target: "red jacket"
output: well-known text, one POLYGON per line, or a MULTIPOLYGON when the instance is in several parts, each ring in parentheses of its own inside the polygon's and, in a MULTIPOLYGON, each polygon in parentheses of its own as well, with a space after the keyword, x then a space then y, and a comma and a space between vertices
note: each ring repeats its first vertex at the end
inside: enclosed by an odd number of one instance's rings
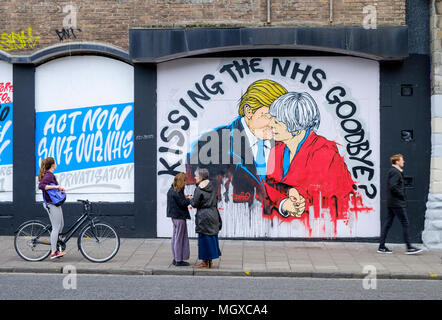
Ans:
MULTIPOLYGON (((354 182, 343 159, 339 154, 336 143, 317 135, 311 131, 290 164, 289 170, 284 178, 283 175, 283 160, 285 144, 277 142, 275 146, 271 151, 268 163, 268 169, 266 182, 265 186, 268 197, 270 209, 272 216, 277 215, 282 218, 279 214, 279 207, 282 200, 288 198, 288 190, 293 187, 297 189, 300 195, 304 197, 306 201, 306 208, 304 212, 308 212, 310 206, 313 206, 315 219, 321 217, 320 212, 320 208, 330 208, 331 216, 333 220, 346 218, 349 207, 349 196, 353 191, 354 182)), ((300 218, 306 219, 306 213, 300 218)), ((293 216, 286 219, 292 220, 293 216)))

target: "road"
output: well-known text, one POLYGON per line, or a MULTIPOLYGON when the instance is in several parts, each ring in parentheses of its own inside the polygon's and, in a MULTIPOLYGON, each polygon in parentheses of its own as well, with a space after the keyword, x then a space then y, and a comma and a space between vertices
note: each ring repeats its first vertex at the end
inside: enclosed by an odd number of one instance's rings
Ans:
POLYGON ((433 299, 442 300, 442 280, 391 280, 381 279, 370 283, 372 289, 364 289, 362 279, 323 279, 301 278, 262 278, 228 277, 170 276, 120 276, 114 275, 34 274, 0 274, 0 300, 16 299, 49 300, 53 299, 74 300, 127 300, 152 300, 290 300, 326 300, 330 299, 347 300, 394 300, 398 299, 409 300, 422 300, 433 299))

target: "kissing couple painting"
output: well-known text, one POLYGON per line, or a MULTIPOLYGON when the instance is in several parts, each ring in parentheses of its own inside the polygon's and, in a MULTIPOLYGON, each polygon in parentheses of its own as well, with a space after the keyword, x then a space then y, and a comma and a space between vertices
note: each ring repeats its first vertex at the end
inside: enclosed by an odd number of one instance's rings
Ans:
POLYGON ((327 210, 334 221, 346 218, 355 192, 355 185, 344 159, 339 153, 337 143, 317 134, 321 121, 320 111, 314 98, 307 92, 291 92, 275 81, 267 79, 261 79, 250 84, 240 100, 238 108, 238 116, 231 123, 206 132, 193 144, 188 155, 186 167, 188 182, 192 182, 194 172, 198 168, 207 168, 211 174, 211 179, 218 192, 218 199, 236 203, 247 202, 250 206, 255 201, 261 202, 263 217, 271 218, 276 217, 283 221, 290 221, 294 219, 307 219, 307 213, 312 210, 315 218, 320 217, 322 210, 327 210), (233 187, 233 196, 229 197, 229 188, 233 187))

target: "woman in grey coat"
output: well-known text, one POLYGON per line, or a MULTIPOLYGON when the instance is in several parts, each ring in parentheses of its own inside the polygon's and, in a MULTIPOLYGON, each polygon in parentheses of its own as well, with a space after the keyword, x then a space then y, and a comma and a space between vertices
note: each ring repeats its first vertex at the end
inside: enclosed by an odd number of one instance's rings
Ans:
POLYGON ((208 180, 209 176, 209 173, 207 169, 197 169, 195 173, 195 177, 197 184, 193 197, 191 199, 191 206, 197 209, 196 218, 195 216, 196 233, 198 233, 198 254, 199 258, 202 262, 194 266, 197 268, 212 268, 212 259, 217 259, 221 254, 219 247, 218 234, 222 226, 222 221, 217 207, 218 203, 217 199, 217 195, 212 183, 208 180))

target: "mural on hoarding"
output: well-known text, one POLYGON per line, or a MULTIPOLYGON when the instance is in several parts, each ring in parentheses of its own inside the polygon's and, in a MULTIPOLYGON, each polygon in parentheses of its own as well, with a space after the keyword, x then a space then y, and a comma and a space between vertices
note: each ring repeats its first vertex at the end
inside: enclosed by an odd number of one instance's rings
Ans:
POLYGON ((133 120, 133 103, 114 105, 62 110, 53 112, 40 112, 36 114, 36 172, 40 167, 41 160, 49 156, 54 158, 57 164, 58 182, 70 191, 86 188, 91 184, 97 187, 108 188, 111 192, 115 189, 120 189, 119 183, 132 175, 133 165, 133 120))
MULTIPOLYGON (((218 191, 219 207, 224 222, 220 237, 370 237, 379 236, 379 69, 377 62, 347 57, 303 57, 288 58, 186 59, 159 64, 158 72, 158 186, 166 191, 176 173, 187 172, 189 185, 186 189, 187 194, 192 192, 193 174, 197 167, 207 167, 218 191)), ((166 193, 161 190, 158 194, 158 236, 170 236, 170 226, 162 209, 166 193)))
POLYGON ((13 134, 12 130, 13 124, 13 95, 12 72, 12 65, 8 64, 4 62, 0 62, 0 201, 12 201, 13 161, 13 153, 12 144, 13 134))
MULTIPOLYGON (((105 201, 118 202, 133 201, 134 185, 134 114, 133 91, 133 68, 121 62, 101 57, 71 57, 67 59, 55 60, 39 67, 36 74, 36 118, 35 169, 37 174, 42 159, 50 156, 54 158, 57 164, 56 176, 58 181, 67 191, 69 201, 86 198, 92 201, 105 201), (61 88, 67 80, 73 85, 68 90, 61 88), (94 68, 92 74, 90 65, 94 68), (45 88, 54 89, 49 91, 45 88)), ((37 191, 36 200, 41 202, 41 192, 37 191)))

